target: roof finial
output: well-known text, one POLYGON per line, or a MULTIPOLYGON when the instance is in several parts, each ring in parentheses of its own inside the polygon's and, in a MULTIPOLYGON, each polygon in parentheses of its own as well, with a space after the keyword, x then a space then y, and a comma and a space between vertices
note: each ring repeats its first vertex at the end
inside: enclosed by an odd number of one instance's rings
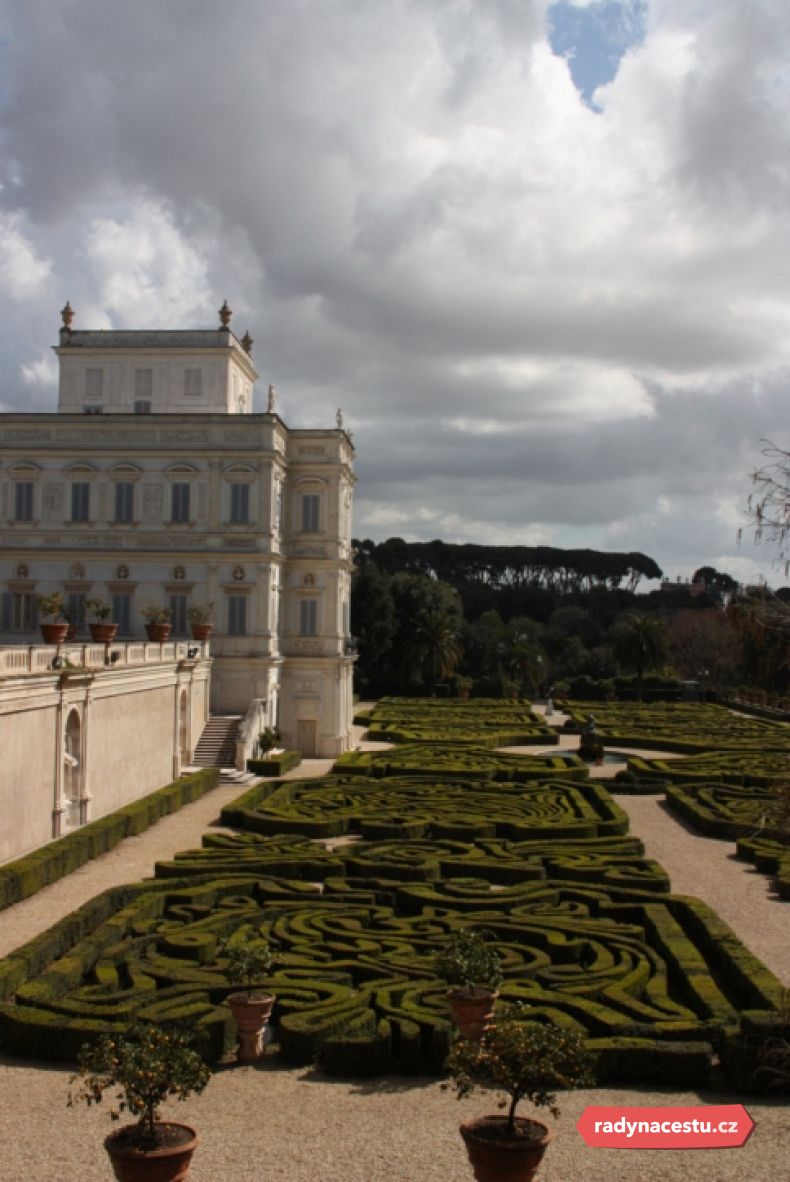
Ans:
POLYGON ((250 356, 252 351, 253 339, 248 331, 246 331, 244 336, 241 341, 242 349, 250 356))
POLYGON ((222 306, 219 310, 220 326, 224 329, 228 329, 229 327, 232 311, 228 305, 227 300, 225 300, 222 306))
POLYGON ((74 316, 74 312, 70 305, 68 299, 61 313, 64 328, 67 332, 71 332, 71 326, 74 316))

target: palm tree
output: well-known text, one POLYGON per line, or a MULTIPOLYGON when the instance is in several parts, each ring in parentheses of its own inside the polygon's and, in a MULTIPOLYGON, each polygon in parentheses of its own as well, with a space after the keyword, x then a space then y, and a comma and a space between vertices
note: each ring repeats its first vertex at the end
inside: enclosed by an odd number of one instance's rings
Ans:
POLYGON ((437 677, 450 677, 462 659, 463 654, 451 617, 440 608, 435 606, 423 609, 414 618, 404 649, 404 660, 410 674, 424 681, 428 694, 434 696, 437 677))
POLYGON ((659 666, 664 660, 668 645, 668 639, 664 622, 654 615, 627 614, 617 629, 615 640, 615 655, 622 665, 634 671, 637 681, 637 699, 641 702, 643 695, 643 680, 645 671, 659 666))

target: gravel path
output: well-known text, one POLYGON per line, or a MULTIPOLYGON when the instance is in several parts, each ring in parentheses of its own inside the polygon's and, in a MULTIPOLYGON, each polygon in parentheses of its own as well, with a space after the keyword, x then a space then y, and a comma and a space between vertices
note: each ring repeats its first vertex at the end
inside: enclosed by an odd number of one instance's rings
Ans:
MULTIPOLYGON (((327 1081, 308 1069, 286 1070, 272 1063, 218 1070, 203 1095, 168 1107, 168 1116, 196 1124, 202 1138, 189 1175, 190 1182, 464 1182, 472 1177, 457 1130, 458 1121, 495 1109, 492 1099, 480 1097, 459 1103, 434 1080, 388 1078, 368 1083, 327 1081)), ((653 1107, 737 1102, 732 1095, 594 1089, 564 1096, 557 1133, 540 1174, 541 1182, 663 1182, 691 1172, 696 1182, 727 1182, 749 1178, 775 1182, 790 1180, 790 1117, 786 1103, 746 1103, 757 1129, 743 1149, 666 1151, 588 1149, 575 1129, 575 1122, 588 1105, 653 1107)), ((0 1182, 38 1178, 53 1182, 109 1182, 112 1173, 100 1142, 111 1127, 105 1109, 65 1109, 70 1070, 0 1055, 0 1182)), ((732 844, 698 837, 666 813, 655 798, 620 796, 617 800, 631 815, 633 831, 644 839, 648 853, 668 869, 676 892, 697 894, 712 906, 785 982, 790 983, 790 951, 787 938, 787 903, 772 898, 768 879, 731 858, 732 844)), ((236 787, 219 789, 30 899, 0 914, 0 955, 4 955, 101 890, 152 873, 154 862, 200 844, 201 833, 217 821, 220 807, 240 793, 236 787)), ((324 774, 329 761, 307 761, 291 775, 324 774)), ((595 774, 610 775, 608 766, 595 774)))

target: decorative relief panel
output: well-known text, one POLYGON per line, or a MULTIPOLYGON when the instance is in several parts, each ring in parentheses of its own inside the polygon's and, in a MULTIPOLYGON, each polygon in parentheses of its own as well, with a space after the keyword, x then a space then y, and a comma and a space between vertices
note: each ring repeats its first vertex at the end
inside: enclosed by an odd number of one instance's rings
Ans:
POLYGON ((60 483, 44 483, 42 491, 42 519, 47 520, 62 520, 64 516, 64 486, 60 483))
POLYGON ((145 485, 143 488, 143 520, 148 521, 161 520, 163 515, 163 487, 160 485, 145 485))

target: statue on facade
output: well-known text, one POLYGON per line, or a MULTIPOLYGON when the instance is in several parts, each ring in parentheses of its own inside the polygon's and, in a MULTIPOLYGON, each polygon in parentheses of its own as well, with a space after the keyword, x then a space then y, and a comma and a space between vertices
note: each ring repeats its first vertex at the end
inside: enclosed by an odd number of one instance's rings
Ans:
POLYGON ((338 429, 343 429, 343 416, 341 408, 338 408, 336 414, 336 424, 338 429))
POLYGON ((276 393, 274 385, 270 383, 268 388, 267 409, 267 413, 271 414, 276 413, 276 393))

